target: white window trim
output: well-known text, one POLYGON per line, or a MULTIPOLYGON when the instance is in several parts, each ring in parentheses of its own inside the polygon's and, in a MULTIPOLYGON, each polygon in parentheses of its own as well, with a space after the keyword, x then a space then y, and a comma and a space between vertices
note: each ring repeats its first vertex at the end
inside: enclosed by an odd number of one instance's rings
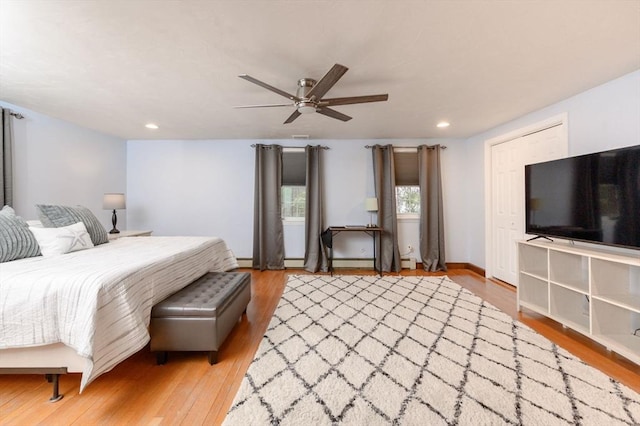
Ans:
POLYGON ((418 222, 420 218, 420 214, 416 213, 406 213, 404 214, 397 214, 396 217, 398 221, 405 222, 418 222))
POLYGON ((304 217, 283 217, 282 219, 283 223, 288 224, 304 224, 306 218, 304 217))

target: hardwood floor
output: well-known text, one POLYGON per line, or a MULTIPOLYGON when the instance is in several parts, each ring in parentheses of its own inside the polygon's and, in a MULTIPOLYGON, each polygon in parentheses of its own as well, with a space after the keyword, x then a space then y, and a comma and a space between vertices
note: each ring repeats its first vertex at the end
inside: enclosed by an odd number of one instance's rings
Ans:
MULTIPOLYGON (((65 397, 57 403, 48 403, 52 387, 42 376, 28 375, 0 375, 0 424, 20 425, 43 424, 52 425, 125 424, 174 425, 221 424, 266 329, 280 297, 289 274, 304 274, 299 270, 275 271, 249 271, 252 275, 252 300, 248 308, 247 315, 233 330, 220 351, 218 365, 209 366, 206 353, 171 353, 167 365, 155 365, 155 356, 146 348, 95 380, 79 395, 80 374, 71 374, 61 377, 60 390, 65 397)), ((446 274, 454 281, 558 344, 615 379, 640 392, 640 367, 610 352, 579 334, 565 328, 553 321, 529 312, 517 313, 516 308, 516 295, 513 287, 486 279, 466 269, 451 269, 446 274)), ((339 274, 371 275, 372 271, 358 270, 339 270, 339 274)), ((405 270, 400 275, 441 275, 445 274, 405 270)))

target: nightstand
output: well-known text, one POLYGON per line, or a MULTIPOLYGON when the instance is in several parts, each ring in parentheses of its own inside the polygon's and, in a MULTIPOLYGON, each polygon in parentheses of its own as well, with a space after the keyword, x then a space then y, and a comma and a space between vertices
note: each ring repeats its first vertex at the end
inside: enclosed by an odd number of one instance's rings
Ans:
POLYGON ((153 231, 149 230, 127 230, 123 231, 119 232, 121 233, 113 234, 108 234, 108 239, 110 240, 114 240, 123 237, 136 237, 151 236, 151 235, 153 231))

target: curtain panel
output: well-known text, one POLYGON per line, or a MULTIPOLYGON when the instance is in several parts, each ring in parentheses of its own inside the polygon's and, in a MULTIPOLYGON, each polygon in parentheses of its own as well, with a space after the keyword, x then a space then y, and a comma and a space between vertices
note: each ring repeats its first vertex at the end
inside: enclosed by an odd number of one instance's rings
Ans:
POLYGON ((0 169, 0 208, 5 205, 13 206, 13 132, 11 110, 0 108, 1 113, 0 117, 2 121, 2 130, 0 135, 1 139, 0 154, 1 154, 0 169))
POLYGON ((423 269, 429 271, 447 270, 445 259, 444 224, 440 157, 441 151, 441 145, 430 146, 422 145, 418 148, 418 161, 420 196, 420 215, 419 230, 420 252, 423 269))
POLYGON ((395 176, 394 154, 392 145, 375 145, 372 147, 374 179, 375 190, 379 205, 378 216, 378 225, 384 229, 381 235, 381 252, 377 259, 379 269, 386 272, 399 272, 401 268, 401 261, 397 236, 397 217, 396 213, 395 176))
POLYGON ((306 159, 306 197, 305 242, 304 269, 309 272, 314 273, 318 271, 328 272, 328 256, 324 245, 321 236, 324 229, 324 191, 322 167, 322 156, 323 148, 320 146, 311 146, 309 145, 305 147, 306 159))
POLYGON ((253 250, 253 268, 261 270, 277 270, 284 269, 284 242, 281 212, 282 157, 282 147, 278 145, 267 145, 257 144, 255 150, 255 176, 254 199, 254 227, 253 250))

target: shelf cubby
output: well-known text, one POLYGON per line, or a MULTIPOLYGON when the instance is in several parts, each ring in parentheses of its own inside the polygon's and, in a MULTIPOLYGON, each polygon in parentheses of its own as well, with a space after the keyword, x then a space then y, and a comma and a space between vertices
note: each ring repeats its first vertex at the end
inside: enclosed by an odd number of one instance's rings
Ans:
POLYGON ((590 304, 588 295, 582 292, 578 292, 561 286, 552 286, 550 288, 550 314, 553 318, 566 325, 584 334, 588 334, 590 330, 590 304))
POLYGON ((555 251, 551 250, 549 254, 549 262, 550 280, 555 283, 561 284, 565 286, 587 292, 589 291, 589 258, 585 256, 576 254, 559 251, 555 251))
POLYGON ((592 275, 592 294, 600 299, 610 301, 630 308, 640 312, 640 266, 612 262, 601 259, 592 259, 591 273, 592 275))
POLYGON ((546 249, 530 245, 519 245, 519 254, 520 270, 528 274, 545 279, 548 279, 548 262, 547 258, 548 254, 546 249))
POLYGON ((602 343, 610 349, 630 358, 637 357, 640 352, 640 331, 635 332, 640 328, 640 313, 629 310, 621 307, 598 299, 593 299, 593 335, 602 343))
POLYGON ((547 315, 549 307, 548 297, 549 299, 549 290, 548 283, 545 281, 530 275, 521 273, 518 291, 518 299, 520 304, 545 315, 547 315))

